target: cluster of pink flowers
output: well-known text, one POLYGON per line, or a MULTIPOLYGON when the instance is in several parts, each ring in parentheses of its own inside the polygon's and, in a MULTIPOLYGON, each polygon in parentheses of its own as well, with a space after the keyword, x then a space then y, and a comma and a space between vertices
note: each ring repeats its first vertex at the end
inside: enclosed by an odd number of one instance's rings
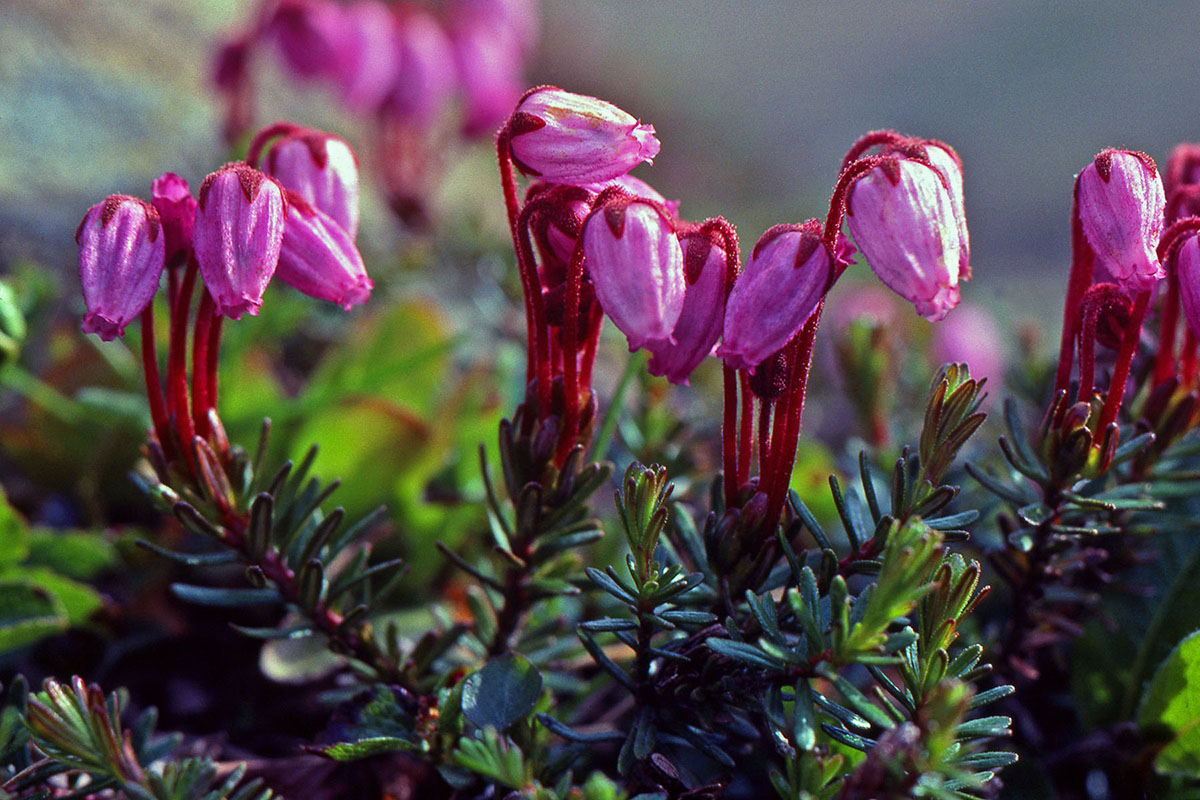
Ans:
POLYGON ((534 0, 455 0, 435 10, 414 2, 385 2, 381 0, 261 0, 250 24, 222 45, 215 61, 214 82, 225 99, 227 140, 234 142, 253 126, 252 60, 262 50, 275 50, 292 79, 328 86, 348 110, 374 119, 378 127, 379 161, 390 200, 403 217, 420 217, 421 195, 429 178, 418 165, 431 160, 423 139, 435 133, 458 99, 461 129, 466 136, 493 135, 525 88, 522 75, 536 39, 538 23, 534 0), (401 169, 388 166, 401 162, 407 165, 401 169))
POLYGON ((813 340, 826 293, 852 261, 854 250, 840 230, 845 218, 856 243, 884 284, 914 304, 919 314, 937 321, 959 302, 959 282, 970 277, 968 236, 963 207, 961 162, 948 145, 889 132, 870 133, 851 148, 834 191, 826 220, 774 226, 758 240, 743 271, 734 227, 722 218, 690 223, 646 183, 627 174, 641 162, 651 162, 661 148, 652 128, 607 102, 543 86, 525 94, 498 137, 502 182, 525 293, 529 338, 529 394, 542 416, 560 416, 559 461, 586 435, 592 360, 603 314, 626 335, 631 350, 649 350, 651 372, 681 384, 710 353, 724 360, 726 387, 726 492, 729 506, 743 506, 756 496, 766 522, 779 517, 792 467, 813 340), (511 167, 534 179, 521 205, 511 167), (758 441, 759 479, 749 480, 753 442, 758 441))
POLYGON ((77 231, 80 277, 87 310, 81 328, 108 341, 123 334, 128 322, 141 317, 144 368, 156 438, 167 460, 179 459, 190 470, 196 462, 192 448, 213 433, 216 402, 216 359, 222 319, 258 313, 266 287, 274 276, 313 297, 337 303, 348 309, 367 300, 373 286, 354 241, 358 223, 358 176, 355 158, 345 142, 328 134, 281 122, 262 131, 250 147, 250 162, 229 163, 206 177, 194 198, 185 179, 168 172, 153 182, 150 201, 113 194, 87 211, 77 231), (153 304, 165 271, 167 275, 167 301, 170 314, 170 344, 165 393, 160 379, 153 330, 153 304), (188 328, 197 277, 202 281, 193 327, 190 412, 186 361, 188 328))

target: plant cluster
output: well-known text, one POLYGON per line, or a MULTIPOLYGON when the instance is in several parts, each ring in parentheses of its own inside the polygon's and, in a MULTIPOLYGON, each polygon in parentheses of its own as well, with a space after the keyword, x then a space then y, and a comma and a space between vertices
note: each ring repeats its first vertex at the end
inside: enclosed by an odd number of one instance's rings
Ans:
MULTIPOLYGON (((374 515, 351 524, 331 502, 339 485, 312 476, 316 446, 297 463, 270 464, 267 422, 254 449, 230 441, 217 411, 217 365, 224 319, 258 314, 271 277, 350 310, 374 287, 356 247, 358 173, 352 152, 342 139, 285 122, 260 131, 245 156, 206 177, 197 199, 174 174, 155 182, 152 203, 117 194, 91 208, 78 229, 86 331, 113 340, 137 317, 151 426, 137 478, 152 503, 190 534, 181 548, 146 539, 141 546, 188 571, 170 590, 179 600, 233 614, 256 610, 261 624, 230 623, 240 635, 270 643, 313 641, 334 661, 323 701, 325 726, 299 750, 307 759, 388 775, 378 797, 687 800, 776 796, 788 800, 992 797, 1035 772, 1058 797, 1123 797, 1152 788, 1181 798, 1200 778, 1194 708, 1198 639, 1175 637, 1174 605, 1200 568, 1196 547, 1150 623, 1128 669, 1098 679, 1115 699, 1089 720, 1062 707, 1070 691, 1069 649, 1100 616, 1101 592, 1133 571, 1175 527, 1192 525, 1200 404, 1196 365, 1200 311, 1196 149, 1173 154, 1165 189, 1153 161, 1143 154, 1107 149, 1076 179, 1072 262, 1058 370, 1030 378, 1024 401, 1046 407, 1036 426, 1016 398, 1005 403, 998 459, 960 464, 986 419, 984 382, 960 362, 941 367, 927 388, 911 446, 889 452, 881 399, 890 389, 879 336, 853 324, 837 348, 848 392, 878 447, 857 450, 852 477, 829 475, 827 492, 797 492, 793 480, 815 343, 828 293, 860 254, 880 281, 934 323, 952 314, 971 271, 960 159, 948 144, 880 130, 857 140, 841 164, 825 217, 767 229, 743 261, 736 229, 721 217, 694 222, 630 170, 661 152, 653 127, 604 101, 545 86, 524 93, 496 136, 499 176, 523 299, 526 358, 522 398, 499 428, 496 463, 480 447, 487 544, 438 542, 450 576, 418 626, 404 625, 389 599, 406 580, 403 560, 380 555, 388 536, 374 515), (602 458, 615 408, 602 423, 592 378, 605 317, 648 359, 647 371, 681 385, 708 356, 720 358, 724 407, 716 469, 677 488, 667 467, 629 462, 614 493, 615 515, 595 499, 615 472, 602 458), (152 326, 162 283, 169 325, 165 379, 152 326), (1007 590, 989 597, 987 568, 1007 590)), ((51 676, 37 694, 12 681, 0 720, 1 797, 263 800, 283 794, 268 771, 156 733, 153 711, 129 714, 126 693, 51 676)), ((262 30, 293 46, 330 11, 320 3, 274 3, 262 30)))

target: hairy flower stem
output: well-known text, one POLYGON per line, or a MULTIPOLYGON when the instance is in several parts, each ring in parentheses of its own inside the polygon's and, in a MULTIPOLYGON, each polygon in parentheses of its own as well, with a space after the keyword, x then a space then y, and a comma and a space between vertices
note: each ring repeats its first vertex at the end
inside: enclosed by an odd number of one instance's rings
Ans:
POLYGON ((167 412, 159 370, 155 345, 153 302, 143 310, 141 317, 141 349, 144 377, 154 433, 160 444, 168 453, 172 451, 167 412))
POLYGON ((1171 257, 1165 265, 1167 273, 1166 281, 1166 291, 1160 311, 1160 328, 1158 350, 1155 357, 1153 377, 1153 386, 1160 385, 1176 374, 1175 342, 1180 304, 1180 296, 1179 281, 1175 264, 1175 259, 1171 257))
POLYGON ((1109 425, 1114 422, 1121 403, 1129 376, 1133 357, 1139 343, 1142 323, 1149 303, 1150 291, 1144 291, 1137 297, 1128 324, 1125 329, 1109 389, 1096 430, 1102 434, 1109 425))
POLYGON ((1072 245, 1072 262, 1064 308, 1060 349, 1055 385, 1055 392, 1067 390, 1072 370, 1075 338, 1080 324, 1080 308, 1084 294, 1092 281, 1094 254, 1086 240, 1078 213, 1078 196, 1079 190, 1077 177, 1074 192, 1075 198, 1072 211, 1071 223, 1072 245))
POLYGON ((189 409, 187 377, 187 329, 194 286, 199 268, 193 253, 188 259, 187 267, 174 304, 171 310, 167 381, 167 409, 176 431, 180 445, 184 451, 184 461, 194 476, 194 466, 187 454, 195 434, 189 409))
POLYGON ((208 411, 213 405, 208 381, 210 376, 209 358, 215 359, 215 353, 209 353, 210 334, 215 314, 215 304, 209 292, 203 289, 194 325, 192 348, 192 415, 194 428, 197 436, 208 438, 208 411))

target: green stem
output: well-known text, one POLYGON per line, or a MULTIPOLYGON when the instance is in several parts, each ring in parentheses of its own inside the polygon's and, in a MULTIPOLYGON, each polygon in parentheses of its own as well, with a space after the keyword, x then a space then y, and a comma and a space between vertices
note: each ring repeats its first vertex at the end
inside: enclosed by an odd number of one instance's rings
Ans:
POLYGON ((43 409, 62 422, 73 425, 81 418, 83 410, 79 403, 65 396, 55 388, 15 363, 0 371, 0 385, 5 386, 43 409))
POLYGON ((1191 553, 1160 602, 1142 640, 1135 658, 1121 707, 1121 720, 1128 720, 1132 718, 1150 663, 1152 652, 1170 618, 1180 593, 1192 587, 1200 576, 1200 547, 1194 547, 1191 553))
POLYGON ((620 377, 608 407, 603 417, 601 426, 596 436, 594 449, 591 460, 597 462, 603 461, 611 445, 618 418, 618 414, 623 405, 624 396, 633 378, 643 366, 645 361, 645 355, 640 351, 630 356, 620 377))

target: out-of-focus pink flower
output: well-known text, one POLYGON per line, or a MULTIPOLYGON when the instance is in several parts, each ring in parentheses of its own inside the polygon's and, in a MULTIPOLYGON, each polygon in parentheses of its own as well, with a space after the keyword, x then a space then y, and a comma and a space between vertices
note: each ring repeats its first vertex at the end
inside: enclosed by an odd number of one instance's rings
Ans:
POLYGON ((523 69, 523 58, 514 37, 498 31, 485 22, 472 16, 457 21, 449 32, 453 48, 458 75, 464 98, 463 133, 469 136, 492 135, 502 125, 524 90, 523 69))
POLYGON ((456 84, 457 76, 452 45, 445 31, 433 16, 419 6, 404 4, 394 9, 397 49, 397 63, 394 84, 386 102, 386 109, 399 118, 425 125, 440 113, 456 84))
POLYGON ((768 230, 755 245, 749 262, 735 283, 726 304, 723 342, 716 352, 730 368, 753 369, 786 345, 799 331, 826 293, 833 278, 834 258, 822 237, 821 225, 815 218, 802 224, 778 225, 768 230))
POLYGON ((357 161, 349 145, 341 138, 325 132, 280 123, 264 129, 250 146, 251 157, 257 155, 261 145, 282 129, 284 134, 270 144, 260 163, 265 172, 278 180, 283 187, 295 192, 339 223, 352 239, 356 236, 359 223, 359 181, 357 161))
POLYGON ((191 249, 196 208, 196 202, 191 194, 188 182, 177 174, 168 172, 153 181, 152 186, 152 203, 160 217, 164 235, 166 264, 174 266, 184 263, 191 249))
POLYGON ((266 288, 278 265, 285 221, 283 191, 277 182, 243 162, 234 162, 207 176, 201 186, 195 224, 193 245, 201 274, 219 313, 237 320, 244 313, 257 314, 266 288))
POLYGON ((847 195, 847 223, 857 245, 876 274, 885 285, 915 305, 917 313, 932 321, 941 320, 958 302, 962 242, 951 194, 937 169, 915 160, 892 155, 883 157, 879 163, 854 181, 847 195))
POLYGON ((87 311, 82 322, 82 331, 97 334, 106 342, 123 335, 126 325, 148 306, 156 293, 165 262, 164 245, 159 213, 152 205, 137 198, 121 195, 114 195, 91 207, 81 222, 76 233, 76 241, 79 246, 79 272, 87 311))
POLYGON ((683 253, 672 222, 651 204, 628 198, 617 198, 591 213, 584 225, 583 246, 587 269, 602 309, 627 337, 631 351, 670 339, 682 310, 686 288, 683 270, 683 253))
POLYGON ((275 41, 287 69, 299 77, 311 79, 337 76, 349 31, 349 26, 342 5, 328 0, 280 0, 265 27, 264 35, 275 41))
POLYGON ((931 343, 932 354, 938 363, 963 362, 968 363, 972 377, 985 377, 994 382, 1003 381, 1006 364, 1006 349, 1003 334, 992 316, 976 305, 967 303, 962 305, 941 323, 933 328, 931 343))
POLYGON ((726 255, 721 237, 716 234, 694 230, 678 236, 683 247, 685 291, 681 313, 672 332, 674 343, 668 341, 651 343, 648 347, 652 355, 647 366, 651 374, 665 377, 674 384, 686 384, 691 373, 712 351, 722 333, 725 311, 726 255))
POLYGON ((1200 337, 1200 240, 1195 233, 1186 236, 1183 242, 1175 252, 1176 268, 1180 290, 1180 296, 1186 320, 1193 335, 1200 337))
POLYGON ((554 87, 539 87, 525 94, 509 121, 510 147, 513 161, 523 173, 552 182, 585 185, 608 181, 626 174, 642 161, 651 162, 660 150, 660 142, 654 135, 653 126, 642 123, 613 104, 592 97, 570 93, 554 87))
POLYGON ((346 310, 367 300, 374 285, 367 275, 362 258, 352 238, 336 221, 319 209, 310 205, 298 194, 285 189, 287 204, 287 220, 284 229, 276 274, 281 280, 308 295, 342 305, 346 310))
POLYGON ((1166 275, 1155 252, 1164 224, 1165 195, 1161 179, 1153 160, 1144 154, 1130 151, 1109 149, 1100 153, 1079 175, 1076 193, 1076 209, 1083 232, 1096 257, 1097 281, 1115 283, 1125 292, 1131 294, 1147 290, 1166 275))
POLYGON ((1173 193, 1182 187, 1200 184, 1200 143, 1181 143, 1172 150, 1168 159, 1165 180, 1165 187, 1168 192, 1173 193))
POLYGON ((529 56, 537 41, 540 25, 535 0, 459 0, 450 5, 447 16, 453 28, 468 25, 491 31, 493 38, 506 40, 518 57, 523 58, 529 56))
POLYGON ((337 59, 337 82, 342 101, 354 112, 373 112, 381 106, 395 86, 399 64, 399 45, 394 13, 388 6, 377 0, 358 0, 345 8, 346 35, 342 43, 342 50, 337 59))

